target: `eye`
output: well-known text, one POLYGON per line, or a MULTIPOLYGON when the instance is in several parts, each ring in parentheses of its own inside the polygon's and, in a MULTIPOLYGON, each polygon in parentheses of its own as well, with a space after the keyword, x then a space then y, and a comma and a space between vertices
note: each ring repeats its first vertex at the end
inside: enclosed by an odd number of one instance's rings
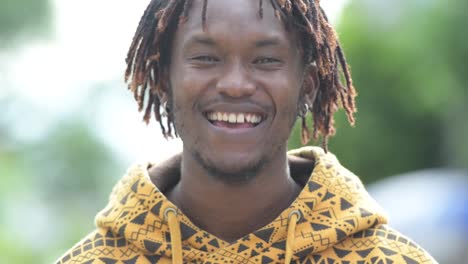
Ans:
POLYGON ((254 64, 267 64, 278 63, 282 62, 278 59, 270 57, 263 57, 259 58, 255 60, 254 59, 254 64))
POLYGON ((192 58, 192 60, 206 63, 212 63, 220 61, 215 57, 207 55, 201 55, 203 56, 199 56, 192 58))

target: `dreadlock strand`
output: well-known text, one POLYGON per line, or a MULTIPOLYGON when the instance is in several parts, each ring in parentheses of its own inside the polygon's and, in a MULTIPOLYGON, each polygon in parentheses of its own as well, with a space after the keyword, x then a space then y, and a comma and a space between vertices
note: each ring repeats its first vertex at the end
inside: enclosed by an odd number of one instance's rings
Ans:
POLYGON ((149 124, 151 116, 151 112, 153 103, 154 103, 155 97, 151 92, 149 95, 149 100, 148 100, 145 112, 143 119, 143 121, 147 124, 149 124))
POLYGON ((340 62, 342 69, 344 76, 345 74, 345 79, 347 84, 347 88, 351 91, 352 90, 354 90, 353 83, 351 76, 351 73, 349 68, 342 48, 341 45, 338 45, 337 48, 337 56, 340 62))
POLYGON ((179 19, 179 24, 182 24, 188 21, 188 15, 193 3, 193 0, 185 0, 185 2, 183 8, 182 13, 179 19))
POLYGON ((282 0, 270 0, 270 2, 274 10, 275 17, 281 22, 283 21, 283 17, 281 10, 280 3, 276 2, 282 0))
POLYGON ((208 0, 203 0, 202 13, 202 26, 204 31, 206 31, 207 27, 206 20, 208 4, 208 0))
POLYGON ((354 125, 355 121, 354 114, 357 110, 356 109, 355 101, 356 93, 352 80, 350 70, 347 63, 345 58, 344 53, 340 45, 338 45, 337 50, 337 56, 341 66, 343 74, 344 74, 346 83, 346 92, 347 98, 346 103, 344 106, 345 110, 347 114, 348 120, 351 125, 354 125))
MULTIPOLYGON (((158 83, 155 79, 157 75, 155 71, 159 70, 155 66, 156 63, 153 61, 149 70, 150 72, 147 77, 148 83, 149 89, 150 87, 149 93, 155 95, 157 89, 158 83)), ((140 100, 139 111, 142 111, 147 89, 147 85, 145 85, 143 90, 140 94, 140 100)), ((154 102, 155 108, 157 103, 158 107, 159 107, 159 100, 158 96, 155 96, 154 102)), ((157 117, 157 115, 154 116, 157 117)))
POLYGON ((291 14, 292 10, 292 4, 291 0, 287 0, 285 1, 285 5, 284 7, 288 14, 291 14))
POLYGON ((161 17, 158 22, 156 29, 157 33, 165 32, 164 31, 167 26, 167 18, 168 16, 166 15, 167 11, 166 9, 162 10, 161 9, 161 13, 160 17, 161 17))
POLYGON ((328 153, 328 146, 329 136, 327 135, 325 135, 322 140, 322 148, 323 148, 325 153, 328 153))
POLYGON ((293 3, 297 6, 301 13, 305 15, 307 13, 308 7, 306 3, 302 0, 297 0, 293 3))
POLYGON ((286 4, 286 1, 288 0, 277 0, 277 2, 280 8, 284 8, 286 4))
POLYGON ((145 80, 145 81, 139 88, 138 94, 136 99, 138 104, 138 108, 139 112, 141 112, 143 108, 144 98, 145 100, 145 94, 149 85, 150 80, 148 79, 145 80))
POLYGON ((155 116, 156 121, 159 123, 161 131, 164 136, 166 135, 166 129, 163 123, 163 121, 161 117, 160 107, 161 103, 158 97, 156 97, 155 100, 153 107, 153 112, 155 116))
POLYGON ((326 31, 326 24, 329 23, 325 20, 327 19, 323 17, 320 6, 318 6, 317 9, 318 10, 317 15, 317 31, 316 29, 319 44, 323 44, 325 41, 329 40, 329 36, 326 31))
POLYGON ((147 9, 145 10, 139 23, 135 34, 132 40, 132 44, 131 45, 128 54, 127 52, 126 63, 128 64, 134 60, 130 59, 133 58, 135 50, 139 47, 143 38, 141 33, 144 31, 147 26, 148 22, 154 22, 154 18, 151 17, 151 14, 155 12, 156 7, 153 5, 149 5, 147 9))
POLYGON ((335 78, 334 80, 334 84, 338 92, 339 96, 339 101, 341 105, 344 108, 349 107, 348 104, 348 100, 346 99, 347 95, 347 90, 341 82, 340 80, 342 79, 338 66, 335 69, 335 76, 339 76, 339 78, 335 78))
POLYGON ((323 121, 324 115, 323 106, 323 102, 325 99, 323 91, 321 89, 317 91, 316 100, 315 99, 316 103, 313 106, 312 112, 313 120, 313 137, 316 141, 318 138, 320 133, 322 133, 323 121))
POLYGON ((146 95, 147 87, 146 85, 144 86, 140 89, 140 93, 138 97, 138 111, 141 112, 143 110, 145 97, 146 95))
POLYGON ((158 51, 156 54, 149 56, 147 60, 150 62, 157 61, 155 62, 159 61, 160 57, 160 53, 158 51))
POLYGON ((161 113, 160 106, 161 108, 161 102, 160 100, 156 95, 155 98, 153 105, 153 113, 157 122, 160 122, 162 118, 161 113))
MULTIPOLYGON (((151 34, 152 30, 151 26, 150 26, 146 22, 139 31, 142 35, 138 44, 135 48, 135 53, 133 56, 134 60, 133 69, 133 74, 142 73, 146 71, 146 64, 145 59, 152 50, 152 46, 150 43, 154 42, 155 36, 151 34)), ((156 23, 156 18, 148 13, 147 15, 149 20, 153 22, 153 24, 156 23)), ((138 76, 135 80, 141 84, 142 77, 138 76)))
POLYGON ((176 8, 179 1, 177 0, 170 0, 167 6, 162 13, 158 24, 158 28, 160 32, 164 32, 167 27, 169 23, 169 21, 173 14, 176 8))
POLYGON ((306 6, 301 6, 301 4, 300 3, 302 2, 302 5, 305 5, 301 0, 299 0, 299 2, 294 2, 293 7, 294 7, 298 10, 301 17, 304 21, 306 29, 306 30, 309 34, 313 34, 314 32, 313 26, 311 24, 307 16, 307 11, 306 6))
POLYGON ((330 107, 328 107, 328 108, 325 113, 326 113, 324 117, 324 121, 322 129, 322 134, 323 136, 327 136, 331 134, 331 126, 330 107))
MULTIPOLYGON (((174 17, 174 15, 175 11, 180 4, 184 4, 184 1, 178 0, 169 0, 169 2, 161 15, 161 19, 160 19, 158 24, 159 34, 160 34, 164 33, 169 25, 169 24, 174 17)), ((180 21, 180 17, 179 15, 179 19, 180 21)))
POLYGON ((259 16, 262 20, 263 16, 263 0, 259 0, 259 16))
POLYGON ((179 135, 177 131, 177 128, 175 127, 175 123, 172 117, 171 120, 174 131, 174 135, 173 133, 174 137, 179 137, 179 135))
POLYGON ((135 36, 134 39, 129 51, 125 60, 127 64, 127 67, 125 73, 125 82, 128 82, 134 68, 135 62, 135 54, 136 52, 139 48, 142 42, 143 38, 144 37, 140 37, 137 41, 135 36))
POLYGON ((137 87, 133 92, 133 96, 136 101, 139 102, 139 90, 143 89, 142 88, 141 86, 137 86, 137 87))
POLYGON ((312 3, 309 2, 309 10, 311 14, 312 21, 311 21, 314 26, 314 30, 317 32, 319 28, 319 24, 318 11, 317 3, 312 0, 312 3))
POLYGON ((301 117, 301 142, 304 146, 305 145, 310 141, 310 133, 309 129, 307 125, 306 118, 305 114, 304 116, 301 117))
POLYGON ((129 90, 133 92, 137 87, 137 78, 136 74, 138 66, 139 60, 138 62, 139 56, 138 57, 139 51, 139 49, 136 49, 134 54, 135 60, 129 63, 128 68, 127 66, 126 80, 128 81, 129 78, 131 78, 131 81, 128 87, 129 90))
POLYGON ((167 121, 167 129, 168 129, 166 134, 165 135, 166 138, 171 138, 173 137, 172 132, 172 120, 168 114, 167 121))

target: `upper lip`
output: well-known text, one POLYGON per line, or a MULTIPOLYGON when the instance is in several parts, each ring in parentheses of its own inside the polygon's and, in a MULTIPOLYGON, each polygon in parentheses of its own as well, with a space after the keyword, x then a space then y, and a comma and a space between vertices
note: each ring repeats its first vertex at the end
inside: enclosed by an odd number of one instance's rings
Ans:
POLYGON ((207 113, 215 112, 228 113, 249 113, 254 114, 261 115, 263 119, 265 119, 267 115, 265 110, 261 107, 257 105, 250 103, 213 103, 206 107, 205 108, 203 112, 206 116, 207 113))

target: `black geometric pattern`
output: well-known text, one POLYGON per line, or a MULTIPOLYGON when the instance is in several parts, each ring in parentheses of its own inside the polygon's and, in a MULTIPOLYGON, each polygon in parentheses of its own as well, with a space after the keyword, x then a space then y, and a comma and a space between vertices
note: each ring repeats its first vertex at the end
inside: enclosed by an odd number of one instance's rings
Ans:
POLYGON ((302 214, 296 226, 292 263, 331 264, 408 263, 437 263, 426 252, 410 240, 386 225, 386 216, 379 207, 369 196, 358 178, 339 164, 334 156, 316 147, 307 147, 288 153, 316 161, 313 172, 296 200, 274 220, 266 226, 232 243, 228 243, 197 227, 171 203, 149 179, 148 170, 153 164, 136 165, 130 168, 127 173, 114 188, 108 206, 97 215, 97 229, 68 251, 57 263, 78 264, 86 263, 93 264, 116 263, 120 264, 171 263, 172 251, 170 232, 168 225, 164 218, 164 212, 168 207, 177 210, 177 219, 180 225, 182 239, 184 263, 193 263, 216 264, 226 263, 241 264, 284 263, 288 222, 288 217, 293 210, 297 210, 302 214))

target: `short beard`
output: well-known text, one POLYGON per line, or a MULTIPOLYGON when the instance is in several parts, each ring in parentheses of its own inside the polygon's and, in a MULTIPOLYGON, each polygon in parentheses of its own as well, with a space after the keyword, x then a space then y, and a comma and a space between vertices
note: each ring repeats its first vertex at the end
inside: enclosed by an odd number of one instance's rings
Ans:
POLYGON ((249 182, 256 177, 264 166, 270 160, 266 157, 261 158, 260 160, 245 167, 234 171, 226 171, 203 158, 199 152, 193 151, 193 156, 198 163, 207 171, 209 175, 219 181, 224 183, 228 185, 243 185, 249 182))

